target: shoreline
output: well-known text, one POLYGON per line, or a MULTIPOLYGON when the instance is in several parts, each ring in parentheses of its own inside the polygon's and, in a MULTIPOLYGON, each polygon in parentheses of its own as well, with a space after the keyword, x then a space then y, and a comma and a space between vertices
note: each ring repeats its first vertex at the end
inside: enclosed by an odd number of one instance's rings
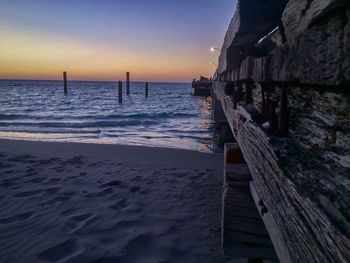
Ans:
MULTIPOLYGON (((211 145, 203 146, 203 148, 180 148, 170 145, 166 146, 153 144, 145 145, 134 143, 129 143, 125 142, 121 143, 110 143, 110 142, 97 139, 88 139, 79 141, 79 140, 59 139, 38 139, 31 137, 30 138, 24 137, 13 137, 9 136, 7 137, 0 137, 0 142, 1 140, 8 141, 24 141, 31 142, 54 143, 68 143, 83 144, 102 145, 106 145, 123 146, 156 148, 168 149, 181 150, 198 152, 212 154, 221 153, 224 151, 220 147, 216 147, 211 145)), ((13 133, 18 134, 16 133, 28 134, 27 132, 6 132, 7 133, 13 133)), ((36 133, 38 136, 43 135, 40 133, 36 133)), ((0 131, 0 135, 5 132, 3 132, 0 131)))
POLYGON ((6 262, 157 262, 226 262, 221 253, 221 215, 223 155, 216 153, 203 153, 191 150, 138 146, 52 142, 17 141, 0 139, 0 233, 0 258, 6 262))
MULTIPOLYGON (((122 161, 128 161, 130 157, 135 158, 144 158, 144 155, 150 154, 149 157, 160 157, 163 159, 167 157, 166 155, 176 154, 179 159, 175 163, 179 164, 180 161, 189 161, 193 155, 200 156, 212 155, 213 158, 217 160, 223 160, 223 152, 206 152, 193 149, 185 149, 157 146, 136 145, 120 144, 96 143, 85 142, 41 141, 21 139, 16 140, 14 139, 6 139, 0 138, 0 152, 7 147, 8 150, 19 152, 20 150, 35 154, 44 154, 47 156, 54 155, 58 155, 62 156, 66 154, 64 151, 68 150, 73 151, 77 154, 87 155, 94 158, 101 159, 110 158, 114 153, 122 154, 122 161), (129 152, 134 150, 138 153, 133 152, 133 156, 126 156, 129 152), (46 147, 50 147, 50 151, 47 151, 46 147), (95 155, 94 153, 99 153, 99 155, 95 155)), ((203 164, 205 168, 205 163, 203 163, 203 164)))

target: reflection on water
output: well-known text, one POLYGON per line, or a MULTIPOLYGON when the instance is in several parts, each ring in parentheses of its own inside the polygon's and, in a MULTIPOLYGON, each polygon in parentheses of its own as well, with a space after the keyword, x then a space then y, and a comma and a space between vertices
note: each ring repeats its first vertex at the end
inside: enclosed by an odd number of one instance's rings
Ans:
POLYGON ((117 85, 113 82, 69 82, 69 95, 64 96, 61 81, 0 81, 0 138, 51 141, 83 142, 90 143, 123 144, 157 146, 208 151, 212 150, 212 105, 211 98, 197 97, 192 96, 191 84, 165 83, 151 83, 148 99, 144 95, 144 83, 132 83, 130 96, 124 96, 123 104, 118 104, 117 93, 117 85))

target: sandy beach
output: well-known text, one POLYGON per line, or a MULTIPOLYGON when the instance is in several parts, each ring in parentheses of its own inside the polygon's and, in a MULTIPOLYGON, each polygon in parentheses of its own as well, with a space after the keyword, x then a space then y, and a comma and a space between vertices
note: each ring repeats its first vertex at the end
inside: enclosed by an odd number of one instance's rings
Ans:
POLYGON ((220 249, 220 233, 223 154, 210 154, 184 150, 114 145, 104 145, 0 140, 0 263, 58 262, 223 262, 220 249))

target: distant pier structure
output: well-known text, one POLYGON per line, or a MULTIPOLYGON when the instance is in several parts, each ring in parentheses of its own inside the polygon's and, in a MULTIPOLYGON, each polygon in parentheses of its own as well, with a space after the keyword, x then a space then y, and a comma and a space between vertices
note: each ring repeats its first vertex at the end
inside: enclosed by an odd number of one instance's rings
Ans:
POLYGON ((199 80, 194 79, 192 82, 192 87, 194 90, 194 95, 197 96, 209 96, 211 95, 212 85, 212 80, 201 76, 199 80))

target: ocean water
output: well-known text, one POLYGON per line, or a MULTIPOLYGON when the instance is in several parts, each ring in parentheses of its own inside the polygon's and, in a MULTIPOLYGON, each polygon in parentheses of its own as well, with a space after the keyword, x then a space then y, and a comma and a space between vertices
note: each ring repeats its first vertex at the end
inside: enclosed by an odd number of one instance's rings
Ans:
POLYGON ((212 143, 213 139, 212 107, 211 98, 195 97, 190 84, 168 83, 149 83, 149 98, 144 97, 144 83, 131 83, 131 94, 126 96, 126 87, 123 85, 123 104, 118 104, 118 90, 116 82, 68 82, 68 95, 64 96, 62 81, 14 81, 0 80, 0 138, 47 141, 81 142, 92 143, 138 145, 176 148, 197 150, 207 152, 213 151, 212 143))

